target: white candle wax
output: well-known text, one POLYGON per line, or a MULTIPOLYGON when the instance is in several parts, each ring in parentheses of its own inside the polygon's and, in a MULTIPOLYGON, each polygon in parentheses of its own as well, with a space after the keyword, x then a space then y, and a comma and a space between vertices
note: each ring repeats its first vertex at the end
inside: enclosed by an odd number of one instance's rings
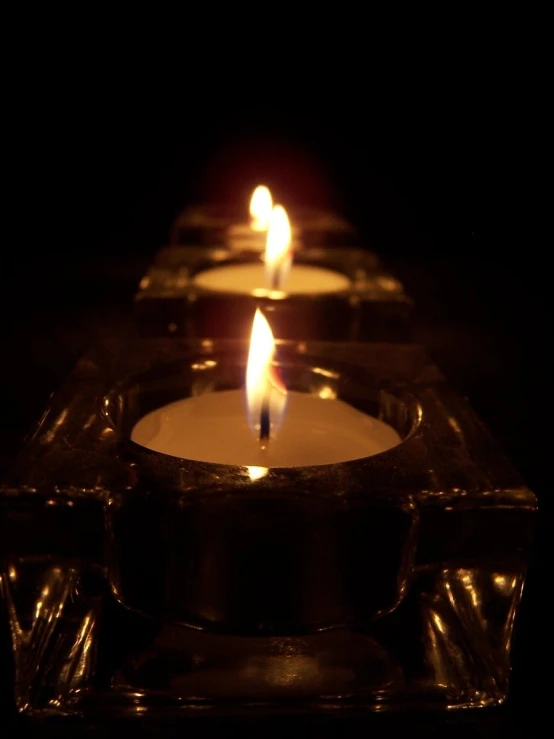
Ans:
MULTIPOLYGON (((197 274, 192 281, 195 286, 212 291, 242 294, 252 294, 260 297, 277 292, 267 288, 265 265, 261 263, 228 264, 205 270, 197 274)), ((316 266, 294 263, 285 283, 279 290, 287 294, 307 294, 311 295, 342 292, 350 289, 351 283, 348 277, 336 271, 316 266)))
POLYGON ((363 458, 388 450, 401 442, 399 435, 391 426, 336 399, 323 399, 317 396, 293 391, 287 394, 287 407, 283 422, 277 433, 272 427, 272 437, 264 450, 248 424, 243 389, 209 393, 180 400, 157 409, 140 419, 132 430, 131 439, 138 444, 161 453, 192 460, 223 464, 258 467, 291 467, 328 464, 363 458))

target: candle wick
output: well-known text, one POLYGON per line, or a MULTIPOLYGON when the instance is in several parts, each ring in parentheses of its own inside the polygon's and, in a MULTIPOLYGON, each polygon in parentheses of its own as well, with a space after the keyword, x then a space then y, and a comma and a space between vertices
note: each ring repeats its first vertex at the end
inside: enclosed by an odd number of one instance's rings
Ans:
POLYGON ((269 441, 270 435, 270 417, 269 394, 267 390, 264 394, 261 405, 260 414, 260 431, 259 438, 260 442, 269 441))
POLYGON ((271 289, 273 290, 277 290, 279 289, 280 279, 280 271, 281 273, 280 265, 276 265, 276 266, 272 273, 271 280, 271 289))

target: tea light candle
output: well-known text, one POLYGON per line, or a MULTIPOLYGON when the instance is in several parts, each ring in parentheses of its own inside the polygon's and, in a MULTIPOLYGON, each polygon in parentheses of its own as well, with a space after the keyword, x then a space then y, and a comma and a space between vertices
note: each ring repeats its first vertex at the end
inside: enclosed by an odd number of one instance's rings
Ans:
POLYGON ((229 248, 236 250, 264 250, 266 237, 273 205, 273 201, 270 191, 266 186, 260 185, 255 188, 250 201, 250 219, 249 223, 234 224, 229 227, 227 232, 229 248))
POLYGON ((401 599, 410 571, 414 521, 411 501, 407 507, 402 491, 385 502, 374 490, 363 463, 347 471, 340 463, 384 452, 401 441, 395 429, 337 399, 331 387, 322 386, 319 395, 286 391, 274 361, 275 344, 268 322, 259 310, 255 314, 246 372, 246 390, 222 390, 176 401, 145 415, 134 427, 130 436, 136 444, 183 459, 225 464, 198 472, 193 461, 186 462, 187 472, 164 456, 137 455, 137 485, 131 490, 117 491, 118 505, 107 506, 110 548, 108 562, 111 590, 122 604, 156 619, 198 628, 245 636, 309 634, 353 621, 367 623, 377 614, 392 608, 401 599), (270 468, 277 468, 266 481, 270 468))
MULTIPOLYGON (((273 199, 270 191, 265 185, 258 185, 253 192, 250 203, 250 218, 249 223, 232 224, 227 231, 227 243, 230 249, 236 251, 263 251, 266 244, 266 239, 273 207, 273 199)), ((298 229, 292 229, 293 238, 298 237, 298 229)))
POLYGON ((282 297, 287 294, 306 294, 313 295, 343 292, 351 288, 351 280, 345 275, 336 271, 312 265, 295 265, 291 271, 292 257, 292 234, 287 214, 283 206, 275 206, 272 211, 267 235, 264 261, 257 262, 223 265, 205 270, 197 274, 192 281, 195 286, 209 291, 253 295, 257 297, 282 297))
POLYGON ((266 268, 263 262, 246 264, 233 264, 212 268, 198 273, 193 281, 195 286, 209 291, 252 295, 256 297, 283 297, 287 295, 314 295, 343 292, 351 289, 351 282, 348 277, 339 272, 316 266, 309 265, 295 264, 291 271, 286 283, 281 290, 274 290, 265 285, 266 279, 266 268))
POLYGON ((245 412, 243 391, 231 390, 210 393, 177 401, 151 412, 138 421, 132 431, 131 438, 136 443, 161 453, 198 461, 232 465, 260 467, 288 467, 330 464, 371 456, 396 446, 401 440, 397 432, 389 425, 358 410, 338 399, 325 399, 305 393, 288 392, 286 415, 277 435, 263 448, 249 426, 245 412))
POLYGON ((389 425, 335 398, 326 398, 299 392, 287 392, 275 375, 271 365, 275 347, 270 327, 261 312, 257 309, 253 327, 246 382, 247 414, 244 391, 228 390, 183 399, 160 408, 141 418, 132 430, 131 439, 136 443, 161 453, 198 461, 260 468, 305 466, 331 464, 372 456, 396 446, 401 440, 396 430, 389 425))

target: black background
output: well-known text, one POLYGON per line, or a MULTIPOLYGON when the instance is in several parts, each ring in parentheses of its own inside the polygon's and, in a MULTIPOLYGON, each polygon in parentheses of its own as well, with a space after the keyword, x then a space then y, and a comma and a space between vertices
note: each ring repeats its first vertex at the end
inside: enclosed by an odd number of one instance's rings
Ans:
MULTIPOLYGON (((246 202, 251 186, 266 181, 282 201, 339 210, 359 227, 365 241, 404 284, 417 305, 420 338, 448 378, 480 414, 542 504, 534 558, 516 634, 512 696, 506 708, 471 720, 471 731, 480 736, 531 736, 547 686, 538 673, 548 675, 551 653, 545 613, 551 580, 552 385, 548 235, 534 230, 531 203, 540 213, 541 201, 529 192, 540 180, 532 149, 537 143, 536 115, 508 67, 474 68, 451 70, 430 81, 426 74, 408 79, 410 61, 401 74, 402 86, 378 78, 389 56, 346 85, 350 68, 323 70, 312 61, 295 89, 276 81, 269 92, 256 79, 211 77, 204 60, 183 63, 180 75, 166 75, 170 64, 154 69, 147 63, 119 57, 117 66, 98 63, 103 51, 97 48, 89 63, 72 70, 71 58, 53 49, 46 69, 37 61, 27 84, 18 85, 9 116, 15 129, 5 148, 15 161, 6 179, 10 195, 8 219, 14 221, 3 245, 1 308, 3 343, 0 377, 4 396, 0 429, 0 473, 9 463, 26 431, 91 339, 129 325, 132 295, 155 250, 165 242, 173 216, 189 201, 246 202)), ((410 727, 426 723, 415 717, 410 727)))

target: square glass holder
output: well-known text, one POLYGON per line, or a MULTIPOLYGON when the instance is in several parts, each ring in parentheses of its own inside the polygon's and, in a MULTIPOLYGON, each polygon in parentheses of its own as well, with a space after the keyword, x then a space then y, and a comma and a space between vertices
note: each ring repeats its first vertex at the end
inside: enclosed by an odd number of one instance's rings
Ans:
MULTIPOLYGON (((173 222, 170 233, 170 244, 188 246, 217 246, 230 247, 233 240, 238 247, 250 241, 256 242, 256 235, 249 232, 247 211, 229 206, 198 204, 184 209, 173 222)), ((360 242, 356 229, 346 220, 337 214, 319 209, 306 207, 287 207, 287 212, 296 235, 304 247, 327 247, 358 246, 360 242)))
POLYGON ((418 345, 279 341, 277 358, 288 388, 342 400, 395 426, 403 441, 385 453, 340 464, 269 470, 194 462, 147 450, 129 440, 129 430, 142 415, 177 398, 241 386, 248 346, 236 340, 144 340, 106 342, 90 350, 52 400, 0 490, 3 606, 15 669, 15 702, 21 715, 88 716, 93 718, 258 716, 295 714, 348 716, 408 709, 448 710, 499 705, 507 697, 512 631, 524 581, 536 506, 535 497, 500 453, 471 409, 447 384, 418 345))
POLYGON ((288 294, 284 291, 256 291, 256 295, 215 291, 195 284, 195 277, 206 270, 227 265, 256 264, 261 262, 261 254, 252 252, 236 253, 223 248, 189 247, 168 247, 159 252, 155 262, 141 281, 134 300, 134 312, 139 334, 145 337, 180 336, 194 338, 206 336, 229 339, 249 336, 255 308, 260 307, 267 316, 275 336, 282 339, 348 341, 409 341, 413 333, 412 302, 399 282, 383 268, 373 253, 357 248, 311 248, 296 251, 291 271, 299 264, 333 270, 348 278, 349 287, 341 292, 316 294, 288 294))

